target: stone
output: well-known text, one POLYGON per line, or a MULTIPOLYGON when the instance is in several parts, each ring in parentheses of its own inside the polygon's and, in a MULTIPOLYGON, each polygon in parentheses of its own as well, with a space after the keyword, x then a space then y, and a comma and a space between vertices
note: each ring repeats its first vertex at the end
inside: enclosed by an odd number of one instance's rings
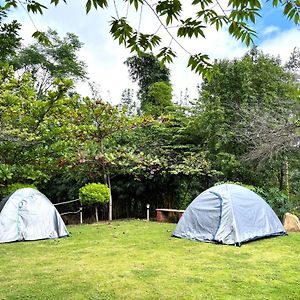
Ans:
POLYGON ((286 213, 284 216, 283 221, 284 229, 285 227, 286 231, 300 232, 300 222, 298 217, 297 216, 290 213, 286 213))

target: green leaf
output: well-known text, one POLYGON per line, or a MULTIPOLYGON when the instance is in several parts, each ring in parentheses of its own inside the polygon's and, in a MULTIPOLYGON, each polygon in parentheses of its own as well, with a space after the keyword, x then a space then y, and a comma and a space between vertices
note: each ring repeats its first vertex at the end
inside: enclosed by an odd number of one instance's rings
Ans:
POLYGON ((37 31, 33 33, 32 36, 33 37, 38 40, 38 42, 46 46, 50 46, 51 45, 51 41, 50 40, 45 32, 37 31))
POLYGON ((86 3, 86 13, 88 14, 91 8, 92 3, 91 0, 88 0, 86 3))
POLYGON ((164 1, 159 1, 157 5, 156 6, 156 11, 159 16, 163 16, 165 15, 167 16, 166 20, 166 24, 168 25, 172 23, 174 18, 175 19, 178 20, 178 16, 179 17, 182 10, 182 6, 181 1, 177 0, 162 0, 164 1))
POLYGON ((60 1, 62 1, 66 4, 67 3, 66 0, 51 0, 50 4, 54 4, 56 7, 58 5, 60 1))
POLYGON ((291 2, 287 2, 286 6, 285 4, 284 12, 283 10, 284 15, 287 15, 293 7, 292 3, 291 2))
POLYGON ((170 47, 163 47, 160 51, 157 56, 160 60, 161 58, 161 63, 164 64, 165 64, 165 62, 171 63, 172 61, 173 63, 173 58, 177 57, 176 56, 176 55, 172 50, 170 47))
POLYGON ((289 13, 287 17, 289 18, 287 19, 292 19, 294 16, 296 12, 295 8, 294 10, 293 8, 289 13))
POLYGON ((296 13, 294 17, 294 22, 297 26, 299 23, 299 13, 296 13))

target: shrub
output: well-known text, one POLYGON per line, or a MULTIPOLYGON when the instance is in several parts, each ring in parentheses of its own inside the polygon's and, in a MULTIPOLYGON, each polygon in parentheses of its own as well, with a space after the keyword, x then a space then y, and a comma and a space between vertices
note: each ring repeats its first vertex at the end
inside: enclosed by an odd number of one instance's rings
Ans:
POLYGON ((1 194, 2 197, 5 197, 13 193, 17 190, 23 188, 30 188, 37 189, 35 185, 31 184, 17 183, 13 183, 15 184, 11 184, 6 187, 2 189, 1 194))
POLYGON ((294 210, 295 205, 284 192, 281 191, 277 188, 271 188, 267 190, 259 189, 261 191, 260 195, 265 199, 275 212, 281 220, 283 216, 286 212, 291 212, 291 214, 294 210))
POLYGON ((89 183, 82 187, 79 191, 79 199, 82 205, 84 205, 89 206, 97 203, 104 204, 108 203, 110 198, 110 192, 109 188, 105 185, 100 183, 89 183))

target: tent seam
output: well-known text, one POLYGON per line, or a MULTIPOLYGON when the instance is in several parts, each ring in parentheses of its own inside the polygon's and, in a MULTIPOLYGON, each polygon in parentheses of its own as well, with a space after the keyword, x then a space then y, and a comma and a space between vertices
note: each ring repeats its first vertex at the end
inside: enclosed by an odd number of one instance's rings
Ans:
POLYGON ((21 200, 18 204, 17 214, 17 218, 16 222, 17 226, 17 235, 19 241, 20 234, 19 221, 20 213, 19 215, 20 209, 20 203, 23 201, 21 200))
POLYGON ((217 240, 215 239, 218 232, 220 228, 222 218, 223 206, 223 199, 220 194, 219 194, 215 192, 210 191, 210 193, 211 193, 218 197, 220 201, 220 210, 219 223, 216 231, 214 235, 213 236, 213 240, 217 240))
POLYGON ((231 209, 232 214, 233 222, 234 229, 236 234, 237 242, 236 244, 240 245, 242 242, 240 240, 237 226, 236 221, 235 214, 234 212, 232 199, 230 189, 229 191, 228 185, 226 188, 228 192, 229 197, 231 209))

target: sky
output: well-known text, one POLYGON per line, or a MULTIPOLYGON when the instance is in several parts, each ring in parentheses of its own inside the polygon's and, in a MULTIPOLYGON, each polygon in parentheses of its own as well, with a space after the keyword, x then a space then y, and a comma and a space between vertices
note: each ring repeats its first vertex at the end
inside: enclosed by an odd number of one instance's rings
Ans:
MULTIPOLYGON (((9 13, 9 19, 16 19, 22 24, 21 35, 26 43, 34 42, 31 36, 36 29, 45 31, 49 28, 56 30, 62 36, 69 32, 75 33, 84 44, 78 55, 81 60, 85 61, 90 81, 95 83, 99 89, 103 100, 116 104, 120 102, 122 91, 127 88, 132 88, 136 91, 138 86, 130 80, 127 67, 123 63, 131 55, 129 51, 112 38, 109 32, 110 28, 109 23, 112 17, 127 15, 130 23, 144 33, 155 33, 158 29, 158 34, 162 36, 164 46, 172 45, 178 57, 168 66, 171 71, 171 81, 173 88, 174 101, 178 101, 187 89, 190 99, 197 97, 197 85, 201 83, 201 77, 186 67, 189 55, 173 42, 163 29, 159 27, 159 23, 149 8, 144 5, 142 10, 135 11, 133 7, 128 9, 127 4, 122 0, 116 0, 116 7, 112 4, 106 9, 91 10, 87 16, 84 8, 85 0, 68 0, 67 5, 63 3, 56 7, 48 5, 49 1, 40 0, 39 3, 45 3, 48 8, 42 16, 34 14, 29 17, 25 10, 21 8, 9 13)), ((286 20, 282 13, 282 7, 274 8, 268 2, 263 4, 262 17, 258 19, 254 27, 258 35, 254 42, 264 52, 276 56, 280 56, 283 62, 287 60, 292 50, 296 47, 300 47, 300 30, 293 22, 286 20)), ((207 53, 211 59, 229 59, 238 58, 244 55, 248 49, 245 45, 231 37, 224 28, 217 32, 214 28, 209 28, 205 39, 178 40, 190 53, 207 53)), ((89 96, 91 92, 86 82, 76 82, 76 90, 84 96, 89 96)), ((190 6, 184 5, 183 16, 191 16, 193 12, 190 6)), ((176 29, 170 29, 172 33, 176 34, 176 29)), ((148 1, 154 3, 158 1, 148 1)))

